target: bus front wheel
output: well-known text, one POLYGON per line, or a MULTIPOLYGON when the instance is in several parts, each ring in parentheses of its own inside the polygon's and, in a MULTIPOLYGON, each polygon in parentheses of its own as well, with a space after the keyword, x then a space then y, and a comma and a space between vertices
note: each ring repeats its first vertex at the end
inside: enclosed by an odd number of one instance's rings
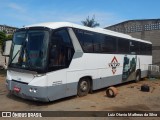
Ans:
POLYGON ((79 97, 85 96, 89 93, 90 87, 90 83, 89 79, 85 78, 83 78, 79 81, 78 85, 78 89, 77 94, 79 97))

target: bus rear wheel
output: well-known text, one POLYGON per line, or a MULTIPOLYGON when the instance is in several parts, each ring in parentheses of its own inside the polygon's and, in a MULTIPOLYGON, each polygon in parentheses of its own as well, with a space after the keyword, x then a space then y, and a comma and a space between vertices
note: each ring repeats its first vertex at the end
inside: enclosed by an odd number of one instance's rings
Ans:
POLYGON ((84 78, 80 80, 78 84, 77 96, 78 95, 80 97, 85 96, 89 93, 90 87, 90 83, 89 79, 85 78, 84 78))

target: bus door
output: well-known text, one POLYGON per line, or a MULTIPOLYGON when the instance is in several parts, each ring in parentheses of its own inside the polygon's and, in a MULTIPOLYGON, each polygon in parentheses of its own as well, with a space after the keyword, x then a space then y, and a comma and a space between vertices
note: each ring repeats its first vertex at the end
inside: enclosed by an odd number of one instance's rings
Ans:
POLYGON ((47 73, 48 75, 48 86, 52 86, 53 87, 49 90, 49 93, 48 93, 51 98, 49 99, 57 99, 61 98, 66 97, 67 81, 67 77, 66 72, 69 66, 72 59, 73 53, 74 55, 74 50, 69 36, 67 30, 64 28, 60 29, 59 29, 53 32, 51 37, 51 41, 49 45, 49 68, 48 66, 49 72, 47 73))
POLYGON ((134 80, 136 75, 136 74, 135 70, 136 72, 137 58, 137 48, 138 46, 136 41, 130 41, 130 54, 128 54, 124 55, 123 65, 122 78, 123 81, 127 81, 134 80))

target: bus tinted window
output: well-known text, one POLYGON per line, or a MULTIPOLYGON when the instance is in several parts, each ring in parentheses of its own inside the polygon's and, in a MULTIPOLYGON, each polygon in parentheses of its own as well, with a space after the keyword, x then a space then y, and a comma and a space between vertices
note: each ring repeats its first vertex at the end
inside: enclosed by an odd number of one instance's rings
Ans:
POLYGON ((96 34, 95 32, 95 38, 93 39, 93 43, 94 53, 100 53, 101 51, 101 42, 104 38, 102 34, 96 34))
POLYGON ((141 42, 140 43, 140 53, 141 55, 145 55, 146 53, 146 44, 141 42))
POLYGON ((139 55, 151 55, 152 51, 152 47, 151 44, 149 44, 137 41, 127 39, 123 38, 120 38, 103 34, 94 32, 86 31, 87 30, 74 29, 74 31, 79 41, 84 52, 89 53, 98 53, 119 54, 132 54, 139 55))
POLYGON ((116 37, 108 36, 103 34, 92 32, 76 29, 74 29, 74 31, 81 45, 83 50, 85 51, 83 52, 96 53, 111 53, 111 54, 116 52, 117 48, 116 37))
POLYGON ((101 51, 105 53, 115 53, 116 51, 117 46, 116 48, 117 45, 116 42, 116 38, 111 36, 105 36, 103 40, 101 42, 101 51))
POLYGON ((135 41, 130 41, 130 53, 133 54, 139 54, 139 42, 135 41))
POLYGON ((83 36, 83 44, 82 42, 84 51, 91 53, 93 52, 93 44, 94 34, 90 32, 86 31, 84 31, 83 36))
POLYGON ((82 30, 80 30, 76 29, 75 32, 78 39, 81 45, 83 50, 85 51, 83 52, 89 52, 89 53, 93 52, 93 44, 94 34, 91 32, 86 31, 82 30))
POLYGON ((147 55, 151 55, 152 53, 152 45, 150 44, 146 44, 146 53, 147 55))
POLYGON ((74 28, 75 35, 76 33, 77 38, 79 41, 82 47, 83 43, 83 30, 75 29, 74 28))
POLYGON ((60 69, 68 67, 72 59, 74 52, 73 46, 71 40, 67 31, 65 30, 67 29, 62 29, 55 31, 52 33, 49 52, 50 56, 49 54, 49 71, 56 70, 56 69, 60 69))
POLYGON ((118 40, 118 53, 127 54, 129 53, 129 40, 124 39, 120 38, 118 40))

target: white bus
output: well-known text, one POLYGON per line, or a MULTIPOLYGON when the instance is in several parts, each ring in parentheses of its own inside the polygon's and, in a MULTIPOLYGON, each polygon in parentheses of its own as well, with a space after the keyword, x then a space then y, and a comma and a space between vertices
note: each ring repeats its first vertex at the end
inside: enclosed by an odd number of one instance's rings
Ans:
POLYGON ((91 28, 83 26, 70 23, 62 22, 52 22, 50 23, 44 23, 27 26, 23 28, 17 30, 14 35, 11 51, 9 64, 8 66, 6 82, 7 87, 11 93, 20 97, 27 99, 34 100, 43 101, 47 102, 74 95, 83 96, 87 95, 88 93, 98 89, 134 80, 138 81, 142 78, 147 76, 148 66, 150 64, 152 64, 152 46, 151 42, 146 41, 134 38, 128 35, 115 32, 108 30, 97 28, 91 28))

